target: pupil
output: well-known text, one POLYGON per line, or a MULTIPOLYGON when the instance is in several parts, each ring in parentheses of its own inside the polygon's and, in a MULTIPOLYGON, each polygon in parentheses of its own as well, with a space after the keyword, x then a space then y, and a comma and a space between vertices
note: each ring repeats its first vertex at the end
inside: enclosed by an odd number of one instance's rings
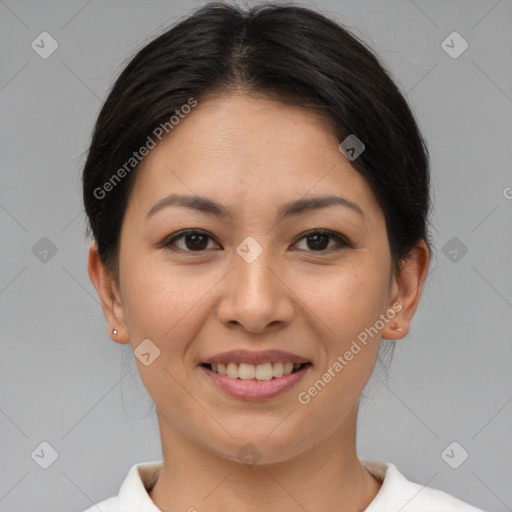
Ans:
MULTIPOLYGON (((314 240, 318 241, 318 238, 323 238, 324 240, 328 239, 328 236, 324 234, 313 234, 315 235, 310 235, 307 237, 309 242, 310 241, 314 240)), ((320 250, 325 249, 325 244, 319 244, 321 245, 320 250)), ((317 244, 315 246, 318 250, 318 244, 317 244)))
POLYGON ((192 248, 188 242, 187 244, 187 248, 204 249, 206 245, 204 244, 204 240, 202 240, 202 245, 201 242, 201 238, 205 239, 206 238, 202 235, 198 234, 191 234, 193 235, 188 235, 187 240, 187 242, 193 239, 192 246, 192 248), (197 243, 199 240, 199 244, 197 243))

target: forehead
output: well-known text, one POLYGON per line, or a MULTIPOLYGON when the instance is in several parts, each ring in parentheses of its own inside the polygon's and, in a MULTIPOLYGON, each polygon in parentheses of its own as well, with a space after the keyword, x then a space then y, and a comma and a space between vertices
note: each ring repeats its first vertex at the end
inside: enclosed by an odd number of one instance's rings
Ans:
POLYGON ((338 149, 339 142, 330 123, 323 117, 313 111, 260 97, 256 98, 244 95, 213 98, 200 103, 175 126, 168 136, 146 155, 139 171, 133 192, 134 206, 146 209, 159 199, 172 192, 214 197, 224 204, 255 202, 278 205, 301 197, 338 193, 360 205, 362 209, 378 213, 379 207, 367 182, 352 166, 346 157, 338 149))

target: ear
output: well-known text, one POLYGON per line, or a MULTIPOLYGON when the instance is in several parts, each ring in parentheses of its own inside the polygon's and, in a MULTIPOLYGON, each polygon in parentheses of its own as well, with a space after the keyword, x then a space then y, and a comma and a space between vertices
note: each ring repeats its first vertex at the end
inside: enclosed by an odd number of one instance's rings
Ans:
POLYGON ((396 313, 393 319, 388 322, 382 331, 382 338, 390 340, 400 339, 404 337, 408 334, 410 327, 410 323, 419 303, 421 296, 424 282, 428 273, 428 268, 430 260, 430 252, 425 241, 421 240, 411 251, 408 257, 403 263, 402 268, 399 275, 392 275, 390 296, 389 309, 393 309, 396 313), (397 305, 401 303, 401 308, 397 305), (396 326, 400 329, 396 331, 396 326))
POLYGON ((118 343, 124 344, 130 342, 125 322, 123 305, 120 293, 115 282, 115 278, 107 270, 105 265, 99 256, 97 243, 95 240, 89 248, 88 269, 88 273, 100 299, 103 311, 108 323, 107 332, 111 339, 118 343), (117 329, 117 335, 113 334, 113 328, 117 329))

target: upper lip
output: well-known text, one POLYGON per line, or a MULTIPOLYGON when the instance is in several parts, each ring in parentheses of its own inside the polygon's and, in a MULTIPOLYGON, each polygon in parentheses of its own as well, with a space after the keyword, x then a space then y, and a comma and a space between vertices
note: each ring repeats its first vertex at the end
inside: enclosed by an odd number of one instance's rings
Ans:
POLYGON ((224 364, 233 363, 244 363, 257 365, 269 362, 289 362, 302 364, 310 362, 309 360, 292 353, 280 350, 268 350, 256 352, 244 350, 234 350, 215 355, 204 360, 202 364, 216 364, 220 363, 224 364))

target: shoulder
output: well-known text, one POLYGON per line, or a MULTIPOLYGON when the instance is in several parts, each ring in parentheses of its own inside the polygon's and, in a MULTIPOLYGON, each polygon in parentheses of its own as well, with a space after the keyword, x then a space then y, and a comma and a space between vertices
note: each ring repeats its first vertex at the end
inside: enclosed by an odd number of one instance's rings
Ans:
POLYGON ((381 488, 374 499, 364 512, 390 512, 396 510, 403 512, 485 512, 443 491, 422 485, 407 479, 397 468, 393 463, 362 460, 363 465, 382 482, 381 488))

